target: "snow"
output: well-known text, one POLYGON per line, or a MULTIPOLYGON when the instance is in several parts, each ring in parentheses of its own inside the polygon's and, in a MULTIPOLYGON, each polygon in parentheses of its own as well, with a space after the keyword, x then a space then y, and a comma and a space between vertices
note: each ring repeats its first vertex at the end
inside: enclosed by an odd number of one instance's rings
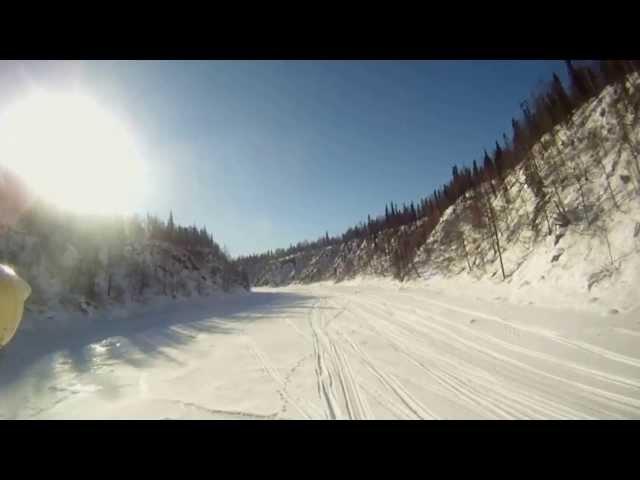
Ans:
MULTIPOLYGON (((471 192, 446 210, 427 242, 418 250, 409 276, 430 286, 452 289, 460 286, 488 299, 499 297, 524 306, 531 302, 554 309, 576 309, 588 312, 630 312, 640 307, 640 171, 638 162, 629 146, 622 141, 621 124, 616 104, 620 91, 608 86, 598 97, 588 102, 575 113, 570 124, 559 125, 554 130, 555 140, 549 133, 533 147, 534 157, 550 199, 535 228, 532 222, 538 201, 524 174, 525 162, 507 175, 503 188, 496 184, 497 197, 485 184, 482 189, 496 213, 506 279, 502 278, 499 260, 490 229, 471 226, 470 211, 471 192), (563 226, 554 225, 556 199, 564 205, 570 222, 563 226), (552 232, 547 231, 546 215, 552 232)), ((357 239, 340 245, 302 252, 284 259, 276 259, 250 268, 250 274, 257 285, 281 286, 286 284, 350 280, 355 276, 372 275, 391 277, 393 271, 386 248, 375 249, 369 239, 357 239)), ((380 245, 394 246, 399 232, 389 229, 380 234, 380 245)), ((636 146, 640 141, 640 127, 629 125, 631 137, 636 146)), ((628 78, 629 85, 638 85, 640 78, 635 74, 628 78)))
MULTIPOLYGON (((31 302, 15 339, 0 352, 0 418, 333 419, 556 419, 640 418, 640 172, 634 150, 621 142, 620 127, 614 108, 615 92, 610 87, 574 114, 571 124, 559 126, 534 147, 539 172, 552 199, 537 227, 533 221, 540 205, 521 166, 509 174, 495 196, 486 196, 496 212, 505 279, 488 229, 471 225, 465 197, 449 208, 416 256, 409 282, 393 281, 388 252, 367 240, 356 240, 253 265, 250 274, 256 283, 281 288, 259 288, 251 292, 221 293, 221 267, 214 257, 206 260, 206 278, 184 266, 192 263, 189 255, 149 242, 127 250, 127 258, 142 257, 154 265, 173 257, 183 296, 163 296, 162 276, 155 279, 148 295, 96 305, 78 296, 67 298, 60 278, 81 261, 76 248, 61 241, 52 258, 36 260, 40 240, 12 232, 0 238, 0 246, 25 265, 40 302, 31 302), (569 221, 551 226, 561 203, 569 221)), ((394 245, 398 232, 384 231, 382 244, 394 245)), ((114 278, 125 284, 124 270, 115 269, 114 278)), ((640 142, 639 127, 630 136, 640 142)), ((105 276, 97 283, 105 291, 105 276)))
POLYGON ((379 278, 361 277, 338 284, 327 282, 200 298, 154 305, 121 319, 96 322, 92 328, 63 333, 22 330, 0 355, 0 418, 197 419, 403 419, 640 418, 640 315, 637 309, 615 313, 599 310, 597 303, 547 306, 538 304, 519 304, 499 295, 487 296, 481 285, 461 276, 448 282, 397 282, 379 278))

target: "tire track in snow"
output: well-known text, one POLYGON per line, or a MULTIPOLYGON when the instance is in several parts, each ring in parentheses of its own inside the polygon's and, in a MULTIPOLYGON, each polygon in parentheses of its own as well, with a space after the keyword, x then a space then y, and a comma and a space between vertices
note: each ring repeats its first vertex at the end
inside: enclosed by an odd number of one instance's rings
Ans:
POLYGON ((374 418, 366 401, 360 393, 360 390, 353 374, 351 366, 347 358, 341 350, 337 347, 335 342, 329 340, 333 359, 333 364, 337 369, 348 413, 350 419, 369 419, 374 418))
MULTIPOLYGON (((349 414, 349 418, 354 419, 369 419, 374 417, 365 398, 361 395, 358 383, 353 373, 351 365, 348 359, 342 350, 329 333, 328 325, 336 319, 347 310, 342 308, 337 314, 333 315, 324 325, 321 330, 326 342, 325 347, 330 354, 332 359, 332 363, 337 372, 342 388, 344 400, 349 414)), ((320 325, 322 325, 323 316, 321 311, 320 325)))
MULTIPOLYGON (((387 323, 385 327, 376 329, 378 335, 383 338, 401 354, 428 374, 439 384, 445 388, 444 395, 454 402, 462 401, 462 405, 493 418, 497 415, 507 418, 542 418, 539 413, 532 412, 528 403, 522 399, 527 397, 512 398, 510 404, 516 404, 509 407, 505 404, 505 395, 498 396, 495 391, 496 382, 478 382, 478 378, 487 377, 481 370, 465 368, 458 359, 452 360, 440 355, 434 351, 425 349, 416 340, 416 331, 401 333, 401 329, 379 315, 377 320, 387 323), (432 361, 439 360, 439 364, 428 368, 421 359, 432 361), (472 381, 484 388, 485 392, 480 392, 477 387, 473 386, 472 381), (465 380, 460 379, 458 374, 453 372, 465 373, 465 380)), ((548 415, 561 418, 566 418, 566 414, 562 414, 557 411, 542 411, 548 415)), ((367 318, 377 317, 377 314, 368 313, 367 318)), ((508 393, 507 398, 514 397, 508 393)))
POLYGON ((391 390, 418 419, 436 419, 440 418, 431 411, 411 394, 397 379, 395 376, 385 372, 375 365, 371 357, 354 342, 344 331, 339 334, 351 347, 360 358, 374 376, 384 385, 391 390))
MULTIPOLYGON (((486 402, 491 402, 491 409, 498 408, 502 410, 508 405, 523 413, 519 415, 512 411, 507 417, 517 417, 524 414, 528 417, 538 417, 530 410, 533 408, 547 417, 550 416, 562 418, 593 418, 549 398, 545 398, 530 391, 513 391, 515 385, 511 383, 507 385, 485 371, 463 361, 461 356, 449 359, 433 350, 426 350, 418 346, 418 351, 422 350, 423 358, 445 362, 449 365, 447 369, 440 365, 440 372, 452 379, 459 377, 455 372, 463 373, 467 381, 458 383, 459 387, 465 390, 470 390, 475 394, 467 398, 472 402, 479 401, 489 406, 486 402), (472 387, 470 382, 475 383, 480 383, 485 391, 483 402, 482 395, 476 389, 472 387)), ((406 338, 414 340, 421 334, 450 344, 460 350, 464 350, 464 344, 461 348, 460 342, 451 342, 450 337, 440 335, 435 331, 404 320, 399 316, 394 316, 395 325, 402 325, 408 329, 406 338)), ((377 318, 378 322, 382 321, 393 325, 388 319, 370 306, 374 302, 363 300, 364 304, 365 318, 377 318)), ((431 373, 435 372, 432 368, 431 373)), ((422 319, 418 319, 423 323, 422 319)))
MULTIPOLYGON (((453 345, 459 338, 451 330, 443 329, 441 323, 450 326, 457 330, 461 329, 466 333, 477 338, 484 335, 483 339, 500 345, 510 350, 549 361, 554 361, 562 367, 572 367, 591 378, 596 378, 629 388, 636 389, 638 384, 635 380, 606 373, 581 366, 572 362, 552 357, 539 352, 514 345, 487 334, 483 334, 472 328, 457 322, 451 321, 429 310, 421 313, 438 321, 440 330, 454 340, 453 345)), ((552 378, 572 387, 571 400, 575 401, 576 396, 585 396, 585 390, 588 399, 610 406, 614 405, 626 411, 632 411, 637 416, 640 403, 634 398, 605 390, 566 378, 551 374, 508 357, 502 356, 478 343, 466 341, 466 345, 472 346, 478 351, 497 358, 509 358, 510 365, 525 365, 530 372, 535 372, 538 377, 552 378)), ((416 314, 417 310, 404 306, 398 303, 394 303, 395 311, 402 311, 405 316, 416 319, 415 324, 411 324, 414 329, 418 329, 418 324, 425 325, 419 329, 426 334, 433 336, 436 324, 427 322, 420 315, 416 314), (430 329, 425 329, 427 323, 430 329)), ((465 309, 452 306, 452 310, 456 310, 493 320, 498 317, 483 314, 465 309)), ((588 408, 607 415, 615 415, 608 410, 589 404, 588 408)), ((433 304, 434 301, 406 294, 400 295, 433 304)), ((539 392, 542 385, 539 381, 535 387, 539 392)), ((448 305, 440 302, 434 302, 440 307, 448 305)), ((551 395, 557 398, 558 392, 553 390, 551 395)), ((540 332, 539 329, 531 328, 530 330, 540 332)), ((375 298, 372 303, 376 303, 375 298)), ((511 325, 511 321, 506 323, 511 325)))
POLYGON ((479 411, 488 416, 498 415, 506 418, 519 417, 518 412, 507 410, 497 402, 493 403, 468 383, 461 380, 447 369, 440 367, 427 367, 420 358, 432 360, 439 357, 434 352, 425 350, 412 344, 408 339, 409 335, 402 335, 390 325, 383 328, 373 327, 381 338, 385 339, 399 354, 404 356, 412 363, 425 372, 440 385, 444 388, 442 394, 454 402, 458 402, 474 411, 479 411))
POLYGON ((624 335, 628 335, 633 336, 640 337, 640 331, 636 331, 620 327, 617 327, 613 330, 624 335))
MULTIPOLYGON (((459 343, 480 352, 525 371, 530 372, 540 377, 546 377, 574 387, 576 395, 583 395, 587 392, 590 399, 607 404, 614 403, 620 408, 638 415, 640 412, 640 401, 633 398, 608 391, 579 382, 550 373, 537 368, 488 348, 479 343, 468 340, 461 337, 457 334, 435 323, 429 323, 429 328, 437 330, 447 336, 459 343)), ((427 315, 431 316, 446 324, 450 322, 437 314, 429 313, 427 315)))
MULTIPOLYGON (((563 359, 541 352, 510 343, 486 333, 481 332, 462 323, 449 320, 436 313, 430 312, 426 312, 425 314, 455 329, 460 330, 474 337, 482 339, 500 346, 508 350, 519 353, 552 363, 564 368, 572 369, 585 375, 589 378, 596 378, 600 380, 636 390, 640 387, 640 382, 630 378, 604 372, 590 368, 584 367, 572 361, 563 359)), ((404 310, 406 315, 416 319, 421 323, 425 323, 418 313, 404 310)))
MULTIPOLYGON (((443 370, 439 373, 435 368, 428 367, 412 353, 415 353, 415 348, 407 343, 405 339, 399 340, 397 333, 384 328, 383 329, 377 328, 369 321, 363 319, 370 319, 376 317, 382 318, 376 311, 374 315, 362 309, 349 312, 359 320, 362 326, 367 325, 378 338, 384 339, 398 354, 403 356, 419 368, 425 372, 441 386, 436 392, 446 397, 450 401, 458 403, 462 399, 460 404, 477 411, 479 406, 486 406, 486 409, 482 411, 489 416, 497 414, 506 418, 511 418, 518 415, 514 412, 508 412, 498 406, 483 401, 482 397, 478 398, 471 395, 466 394, 465 388, 461 386, 462 382, 458 381, 455 376, 447 373, 443 370)), ((426 357, 432 359, 430 351, 426 357)), ((364 304, 370 303, 363 300, 364 304)))
POLYGON ((400 294, 410 298, 451 310, 492 321, 502 324, 510 328, 523 331, 544 337, 567 346, 587 351, 609 359, 630 365, 640 368, 640 359, 621 354, 583 341, 567 339, 555 332, 550 330, 527 326, 507 321, 495 315, 490 315, 430 299, 418 297, 408 294, 400 294))
MULTIPOLYGON (((407 349, 412 349, 426 359, 439 360, 440 364, 430 372, 439 377, 443 382, 448 383, 447 378, 451 383, 452 389, 460 393, 468 399, 472 407, 475 402, 476 406, 483 405, 492 410, 497 409, 499 413, 508 418, 525 416, 527 418, 547 418, 551 417, 564 418, 593 418, 578 411, 565 406, 553 400, 542 397, 530 391, 524 391, 519 387, 515 390, 516 385, 512 383, 506 384, 504 379, 500 379, 477 367, 463 360, 462 356, 454 357, 449 357, 439 354, 433 350, 427 350, 423 348, 414 341, 412 346, 407 345, 407 349)), ((397 327, 406 332, 405 339, 410 342, 418 336, 427 333, 423 330, 416 329, 414 324, 397 319, 397 327)), ((448 340, 429 331, 429 336, 445 342, 448 340)))
MULTIPOLYGON (((333 419, 347 418, 352 419, 368 419, 373 417, 369 405, 360 393, 358 384, 353 374, 351 366, 341 350, 331 337, 326 327, 328 323, 323 325, 324 316, 319 308, 320 302, 314 305, 310 319, 310 325, 314 342, 314 350, 316 355, 318 387, 327 406, 329 417, 333 419), (343 413, 337 400, 338 392, 334 385, 334 376, 338 381, 346 412, 346 417, 343 413)), ((341 314, 341 312, 332 318, 329 322, 341 314)))
POLYGON ((316 357, 316 374, 318 390, 320 396, 324 401, 327 408, 325 412, 326 418, 335 420, 342 418, 342 413, 336 400, 332 386, 333 383, 331 374, 325 365, 325 360, 322 348, 316 332, 313 332, 314 346, 314 350, 316 357))
POLYGON ((482 332, 463 323, 449 320, 433 312, 419 312, 415 309, 404 307, 397 307, 397 311, 402 311, 405 315, 416 319, 421 323, 425 323, 424 318, 420 317, 421 313, 464 332, 472 336, 489 341, 509 350, 553 363, 562 367, 569 368, 584 374, 591 378, 597 378, 603 381, 634 389, 640 388, 640 382, 633 379, 585 367, 572 361, 560 358, 535 350, 519 346, 508 342, 486 333, 482 332))
MULTIPOLYGON (((398 333, 389 328, 378 328, 370 322, 366 325, 372 329, 373 333, 378 337, 385 340, 398 354, 404 356, 412 363, 425 372, 444 388, 438 388, 437 393, 442 394, 450 400, 454 402, 458 402, 463 399, 462 405, 475 409, 480 405, 484 405, 482 399, 475 398, 466 394, 463 388, 456 384, 455 376, 449 375, 450 379, 448 379, 443 375, 444 371, 439 373, 433 368, 427 367, 422 361, 411 354, 415 352, 415 347, 409 345, 405 338, 401 338, 398 333)), ((515 414, 506 412, 495 406, 489 404, 487 406, 491 413, 495 415, 497 413, 507 418, 515 414)), ((364 318, 371 318, 373 317, 362 310, 364 318)), ((350 312, 357 317, 358 310, 350 312)), ((362 318, 360 322, 362 326, 362 318)))
POLYGON ((313 321, 317 314, 317 308, 319 302, 311 306, 311 312, 308 320, 310 326, 313 342, 315 360, 315 371, 318 395, 323 400, 326 407, 325 414, 325 418, 332 419, 337 419, 343 417, 339 407, 332 388, 332 380, 331 375, 325 365, 326 364, 323 349, 320 343, 319 337, 313 321))
MULTIPOLYGON (((384 408, 393 413, 400 419, 415 419, 415 413, 411 410, 406 408, 403 403, 397 403, 397 396, 393 390, 391 390, 391 396, 383 391, 378 390, 375 386, 367 384, 357 380, 355 380, 357 387, 366 393, 384 408)), ((365 400, 363 400, 370 418, 374 418, 374 416, 365 400)), ((338 314, 333 317, 334 319, 346 312, 348 308, 344 307, 338 314)), ((346 362, 349 362, 347 354, 344 351, 340 350, 346 362)), ((352 371, 352 367, 349 363, 349 370, 352 371)), ((355 377, 351 372, 351 374, 354 379, 355 377)), ((359 356, 357 357, 361 360, 359 356)))
POLYGON ((395 394, 393 398, 378 389, 372 385, 361 384, 360 388, 384 408, 393 413, 397 419, 410 420, 415 419, 415 415, 402 404, 395 401, 395 394))

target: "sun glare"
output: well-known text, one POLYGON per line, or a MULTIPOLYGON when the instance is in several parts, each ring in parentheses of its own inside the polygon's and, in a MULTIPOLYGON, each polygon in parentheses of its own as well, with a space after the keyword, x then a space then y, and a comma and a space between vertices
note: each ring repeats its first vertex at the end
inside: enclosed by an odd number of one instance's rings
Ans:
POLYGON ((4 164, 24 179, 36 195, 63 208, 83 213, 113 214, 130 212, 137 208, 142 196, 145 185, 144 165, 129 130, 118 119, 89 96, 76 93, 52 93, 40 91, 31 94, 0 113, 0 164, 4 164))

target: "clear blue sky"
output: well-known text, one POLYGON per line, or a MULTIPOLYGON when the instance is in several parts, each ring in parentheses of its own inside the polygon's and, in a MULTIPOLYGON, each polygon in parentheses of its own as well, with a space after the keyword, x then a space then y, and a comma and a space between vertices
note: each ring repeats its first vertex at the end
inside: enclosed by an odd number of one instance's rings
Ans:
MULTIPOLYGON (((153 192, 147 200, 146 209, 165 218, 171 208, 178 223, 205 225, 234 255, 263 251, 329 233, 337 234, 371 214, 383 213, 385 203, 417 200, 449 178, 452 164, 469 164, 511 129, 511 118, 519 113, 519 106, 540 80, 549 80, 553 71, 566 78, 563 61, 332 61, 286 61, 132 62, 101 62, 29 63, 3 65, 0 80, 5 86, 18 65, 22 75, 43 84, 59 86, 76 83, 99 98, 131 124, 144 147, 145 158, 155 174, 149 180, 153 192)), ((13 94, 5 89, 0 101, 13 94)))

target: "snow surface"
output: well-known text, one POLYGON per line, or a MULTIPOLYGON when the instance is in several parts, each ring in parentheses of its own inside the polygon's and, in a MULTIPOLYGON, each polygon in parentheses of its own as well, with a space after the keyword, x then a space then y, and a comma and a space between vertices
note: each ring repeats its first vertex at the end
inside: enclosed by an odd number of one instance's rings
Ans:
POLYGON ((638 310, 614 313, 576 304, 553 307, 515 304, 502 297, 488 297, 465 277, 431 285, 420 282, 398 283, 383 279, 360 278, 339 284, 327 282, 194 299, 152 306, 135 316, 96 322, 92 328, 60 331, 22 330, 0 354, 0 418, 65 419, 287 419, 556 419, 640 418, 640 317, 638 310))

